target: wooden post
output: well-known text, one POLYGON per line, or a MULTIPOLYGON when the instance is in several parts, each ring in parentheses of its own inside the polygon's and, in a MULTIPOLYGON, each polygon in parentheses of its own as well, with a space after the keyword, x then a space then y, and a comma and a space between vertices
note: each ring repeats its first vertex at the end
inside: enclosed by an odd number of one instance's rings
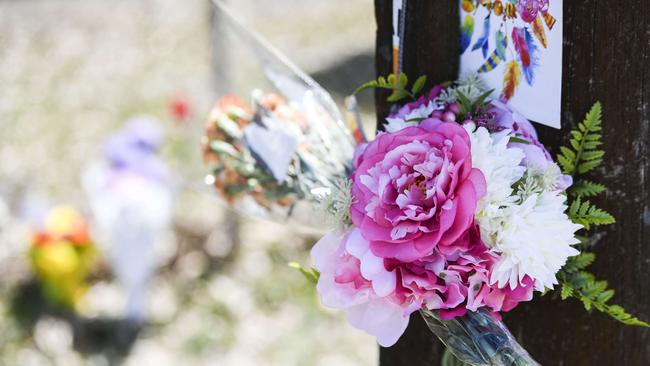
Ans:
MULTIPOLYGON (((591 269, 599 278, 608 280, 617 293, 612 300, 646 321, 650 320, 650 108, 650 8, 646 0, 634 0, 619 3, 592 0, 578 1, 564 0, 564 42, 562 106, 563 130, 537 126, 541 141, 554 153, 568 140, 567 131, 581 121, 591 105, 599 99, 603 105, 604 145, 607 153, 603 167, 592 173, 591 178, 610 187, 609 191, 595 202, 610 211, 618 220, 617 224, 600 229, 595 249, 598 259, 591 269)), ((512 332, 535 359, 544 365, 650 365, 650 330, 620 325, 610 318, 597 312, 589 314, 576 300, 561 301, 555 293, 541 297, 537 293, 534 302, 521 304, 514 312, 504 314, 504 319, 512 332)), ((403 50, 404 71, 413 78, 421 74, 429 75, 429 83, 455 79, 458 69, 459 17, 457 0, 420 1, 410 0, 406 12, 406 31, 403 50)), ((425 327, 418 314, 413 314, 408 330, 396 345, 380 351, 380 365, 439 365, 441 345, 425 327)), ((376 69, 379 76, 391 73, 391 0, 374 0, 377 25, 376 69)), ((376 91, 378 126, 387 114, 386 91, 376 91)))

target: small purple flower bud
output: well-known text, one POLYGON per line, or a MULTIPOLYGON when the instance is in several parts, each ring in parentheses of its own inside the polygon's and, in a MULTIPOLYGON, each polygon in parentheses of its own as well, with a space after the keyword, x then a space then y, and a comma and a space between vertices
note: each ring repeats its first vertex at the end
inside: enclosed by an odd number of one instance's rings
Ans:
POLYGON ((452 122, 456 121, 456 114, 451 111, 447 111, 443 114, 442 119, 443 121, 448 122, 452 122))
POLYGON ((447 110, 452 112, 456 114, 460 112, 460 106, 456 103, 452 103, 448 105, 447 110))

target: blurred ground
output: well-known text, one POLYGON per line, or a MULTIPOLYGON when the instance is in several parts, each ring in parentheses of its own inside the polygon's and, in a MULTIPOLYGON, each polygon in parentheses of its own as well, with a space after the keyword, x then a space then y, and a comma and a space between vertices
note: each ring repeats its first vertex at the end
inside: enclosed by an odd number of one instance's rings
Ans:
MULTIPOLYGON (((308 251, 316 238, 293 233, 279 225, 250 219, 235 220, 213 196, 187 188, 198 186, 204 172, 199 160, 198 133, 219 89, 218 63, 237 64, 226 56, 212 58, 210 5, 207 0, 151 0, 129 1, 101 0, 0 1, 0 314, 0 365, 362 365, 376 364, 377 348, 372 338, 348 326, 340 313, 321 309, 312 286, 285 264, 291 260, 309 264, 308 251), (82 315, 74 321, 51 314, 32 319, 32 323, 18 322, 14 297, 32 278, 25 259, 28 226, 23 217, 36 207, 69 202, 88 214, 88 206, 80 187, 80 174, 98 155, 102 139, 130 116, 145 114, 155 116, 165 125, 170 139, 163 152, 177 175, 178 195, 174 225, 156 252, 160 269, 150 287, 149 321, 131 346, 120 347, 121 333, 113 328, 124 311, 124 295, 106 265, 97 269, 82 315), (188 122, 179 123, 170 118, 168 100, 181 96, 189 101, 193 113, 188 122)), ((338 99, 373 76, 374 27, 372 1, 314 1, 286 0, 267 2, 240 0, 231 2, 236 11, 295 62, 317 78, 338 99)))

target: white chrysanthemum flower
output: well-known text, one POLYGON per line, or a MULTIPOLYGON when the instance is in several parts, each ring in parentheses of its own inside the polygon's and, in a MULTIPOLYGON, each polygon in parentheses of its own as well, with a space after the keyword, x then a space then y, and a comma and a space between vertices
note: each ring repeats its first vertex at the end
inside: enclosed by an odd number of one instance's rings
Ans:
POLYGON ((410 126, 417 125, 421 120, 429 117, 434 110, 442 108, 434 102, 431 101, 428 103, 420 106, 416 108, 409 112, 406 116, 400 117, 389 117, 385 119, 389 122, 385 125, 385 130, 388 132, 396 132, 410 126))
POLYGON ((534 177, 541 191, 553 191, 558 189, 558 184, 563 176, 560 167, 555 163, 549 163, 544 167, 542 168, 534 166, 529 166, 527 169, 527 175, 534 177))
POLYGON ((575 237, 574 233, 582 227, 571 222, 565 213, 567 207, 565 203, 565 196, 558 192, 550 191, 535 193, 519 204, 513 204, 502 209, 500 218, 492 218, 487 228, 494 243, 492 250, 500 255, 500 259, 493 269, 490 284, 496 283, 501 288, 507 285, 514 289, 526 275, 534 280, 536 290, 542 291, 546 288, 551 288, 558 283, 555 275, 566 262, 567 258, 579 254, 579 251, 571 246, 580 242, 575 237))
POLYGON ((479 200, 477 208, 477 218, 480 224, 482 219, 487 219, 498 214, 499 208, 510 204, 514 201, 512 185, 521 179, 525 171, 525 167, 519 165, 525 156, 521 149, 507 147, 510 135, 510 130, 492 134, 483 126, 476 129, 474 123, 468 123, 463 126, 468 132, 471 140, 472 166, 481 170, 485 178, 488 192, 479 200))
POLYGON ((476 129, 473 123, 464 126, 470 135, 472 150, 472 166, 481 170, 486 180, 486 194, 478 201, 476 218, 479 225, 482 239, 500 258, 494 268, 490 280, 501 288, 509 284, 511 288, 515 288, 526 275, 532 278, 535 282, 536 289, 541 291, 546 287, 550 288, 558 282, 554 276, 565 263, 568 257, 579 254, 571 245, 578 243, 573 233, 582 227, 572 223, 566 215, 565 196, 555 189, 556 181, 561 173, 555 164, 550 164, 546 170, 536 170, 519 165, 525 156, 520 148, 507 148, 510 132, 506 131, 493 134, 483 127, 476 129), (515 193, 512 187, 518 182, 518 187, 515 193))

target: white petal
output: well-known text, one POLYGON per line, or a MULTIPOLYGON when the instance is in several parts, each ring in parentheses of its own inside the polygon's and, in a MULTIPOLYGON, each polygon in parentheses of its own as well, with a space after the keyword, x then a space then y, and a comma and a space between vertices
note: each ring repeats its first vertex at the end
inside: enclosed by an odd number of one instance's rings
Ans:
POLYGON ((384 271, 379 274, 374 276, 372 280, 372 286, 377 296, 382 297, 388 296, 395 291, 396 287, 396 275, 394 271, 389 272, 384 271))
POLYGON ((349 233, 345 246, 346 251, 358 259, 361 260, 364 256, 369 250, 369 243, 362 235, 360 230, 354 227, 349 233))
POLYGON ((330 261, 330 257, 335 253, 340 244, 341 237, 339 233, 335 232, 330 232, 324 236, 312 247, 311 254, 312 259, 315 265, 318 270, 322 271, 330 261))

